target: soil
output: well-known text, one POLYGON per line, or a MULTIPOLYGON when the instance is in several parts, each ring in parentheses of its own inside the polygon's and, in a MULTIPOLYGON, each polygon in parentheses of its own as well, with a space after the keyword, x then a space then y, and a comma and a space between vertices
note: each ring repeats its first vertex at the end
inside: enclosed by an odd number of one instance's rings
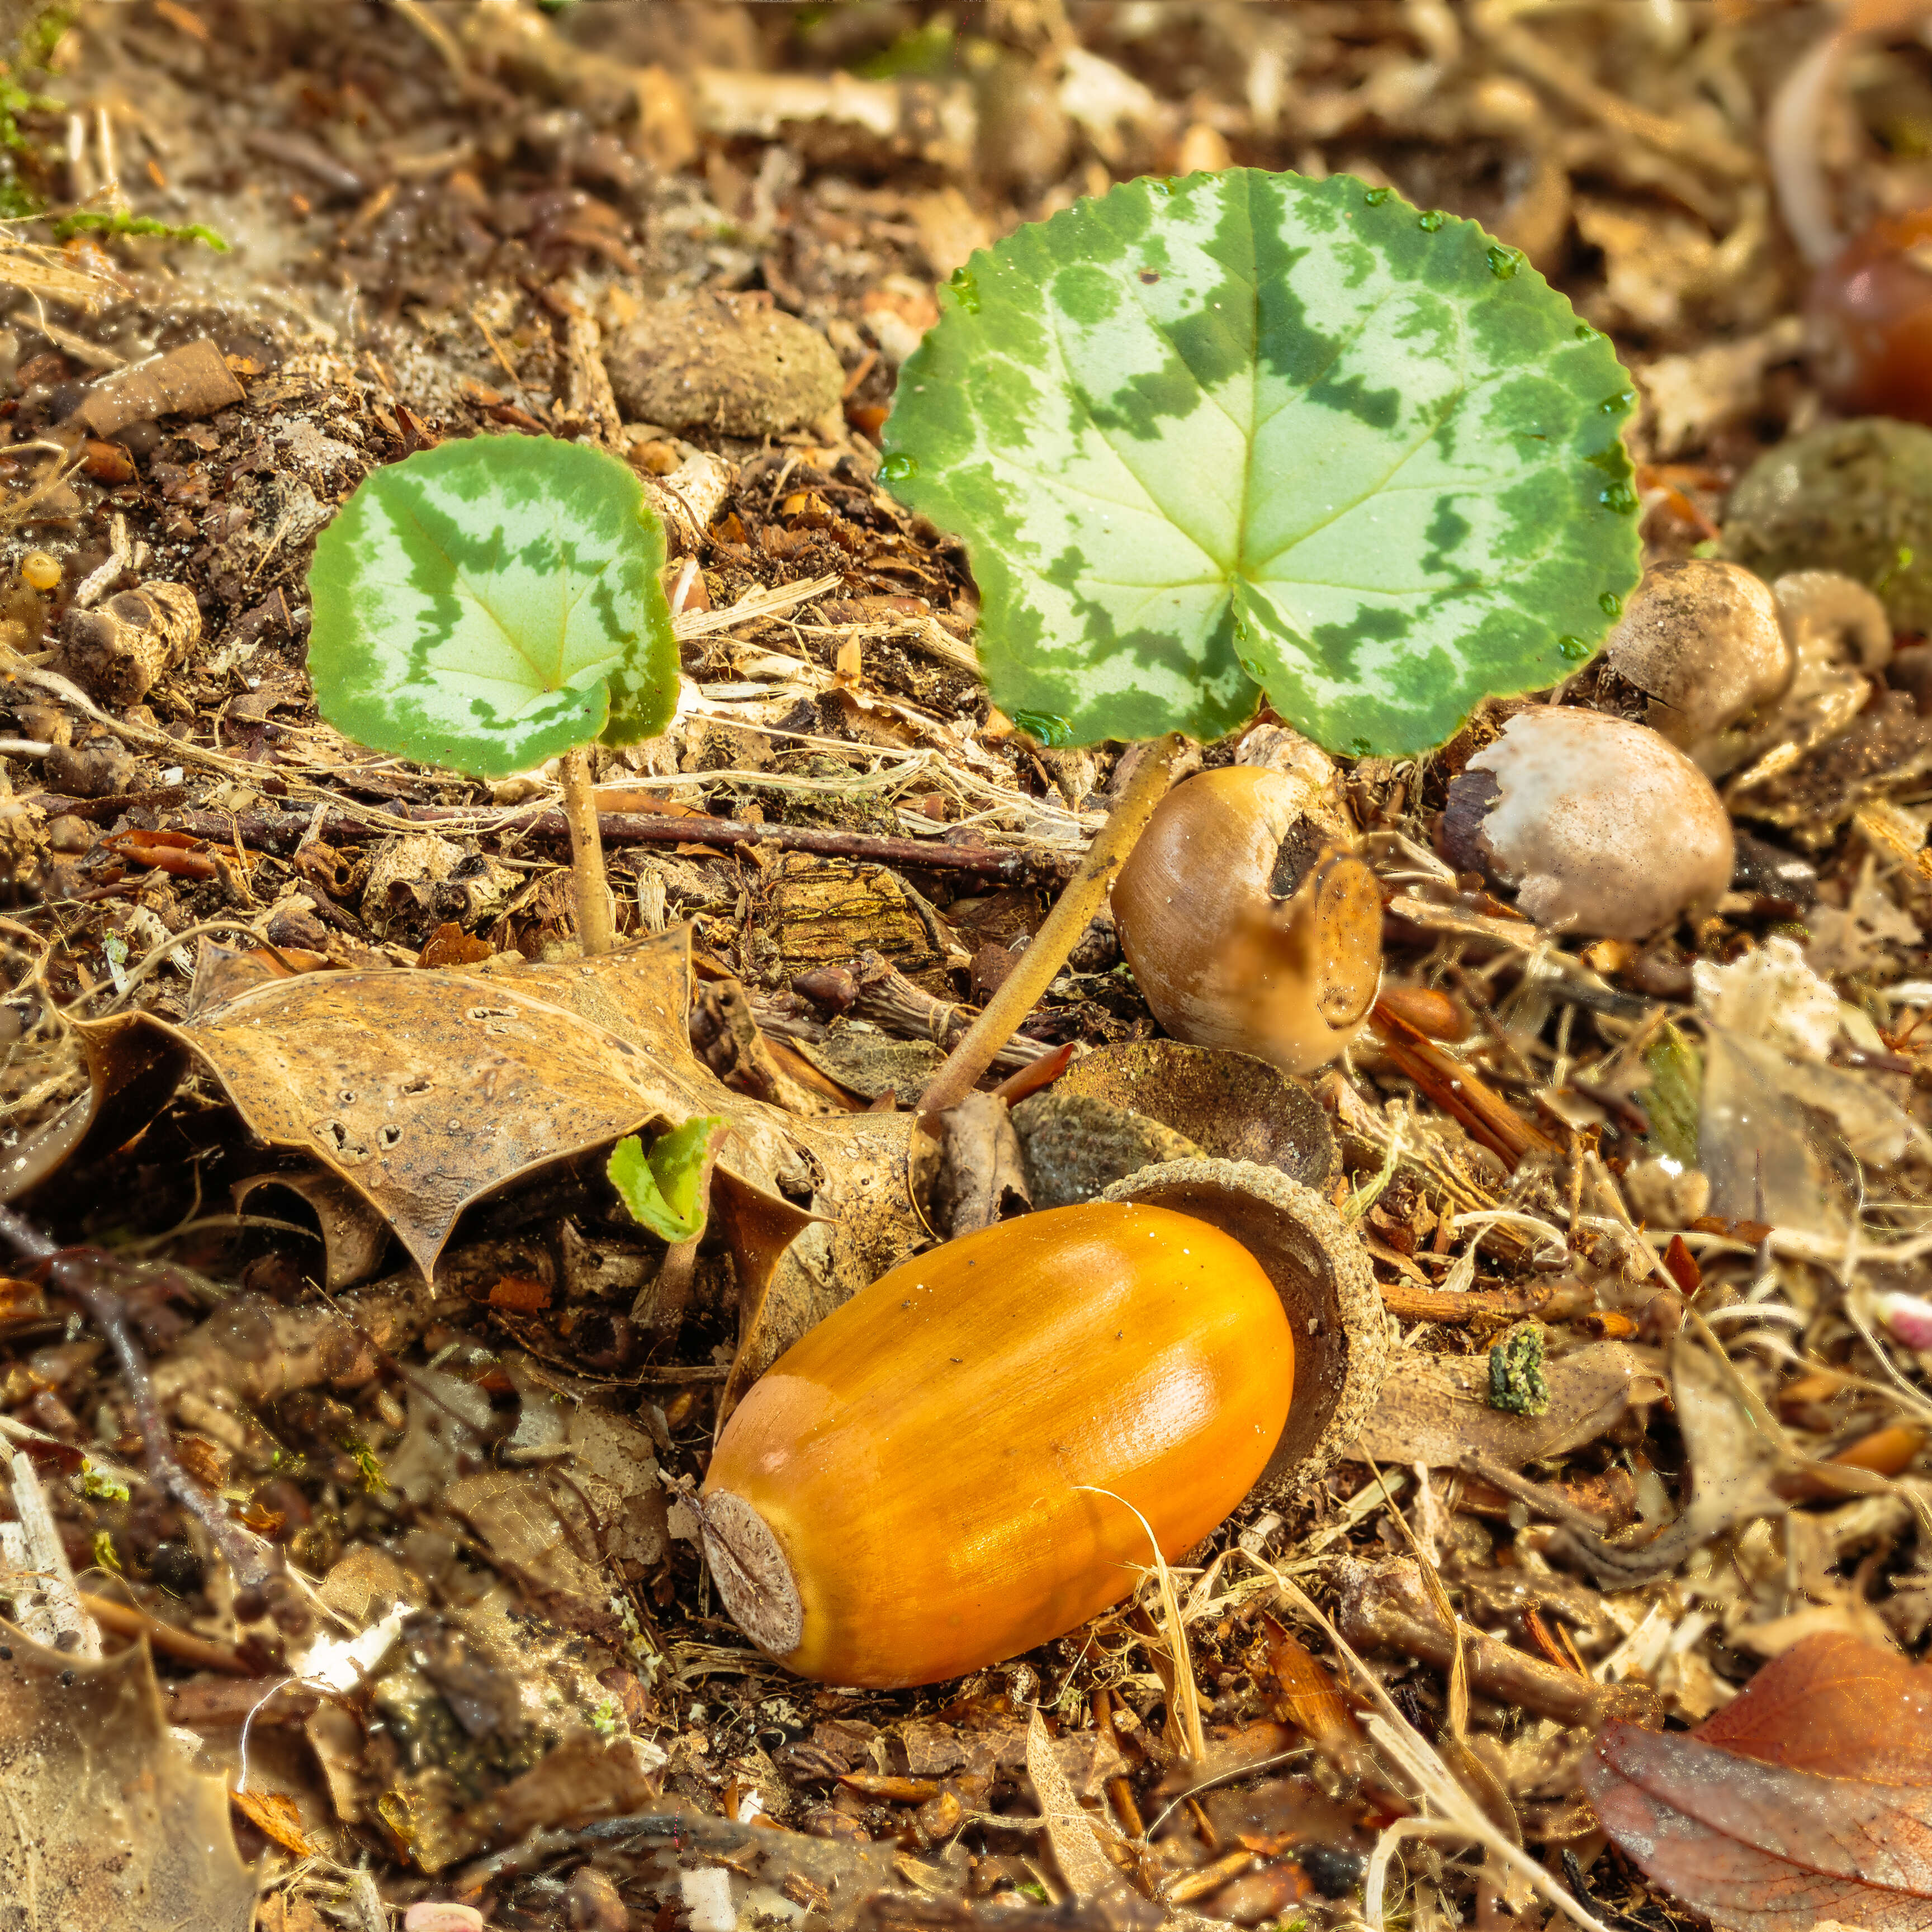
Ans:
MULTIPOLYGON (((1918 1655, 1932 1626, 1922 1524, 1931 1400, 1920 1260, 1932 1178, 1919 1027, 1932 1005, 1922 548, 1930 439, 1917 426, 1836 430, 1800 315, 1814 272, 1793 238, 1764 144, 1768 105, 1832 10, 1717 0, 1528 11, 1351 0, 1291 4, 650 4, 614 0, 14 0, 0 250, 0 1162, 19 1229, 71 1253, 0 1280, 0 1420, 112 1652, 145 1634, 172 1737, 230 1804, 251 1907, 268 1932, 439 1922, 730 1932, 743 1922, 1342 1923, 1379 1832, 1411 1808, 1353 1708, 1369 1707, 1337 1638, 1299 1608, 1304 1588, 1493 1816, 1606 1923, 1688 1923, 1576 1794, 1592 1728, 1545 1678, 1624 1684, 1674 1724, 1728 1702, 1760 1664, 1820 1631, 1918 1655), (1346 172, 1484 222, 1606 332, 1640 398, 1630 436, 1651 562, 1714 549, 1765 570, 1836 566, 1876 585, 1894 633, 1894 682, 1840 667, 1729 793, 1742 836, 1732 889, 1702 921, 1640 943, 1537 934, 1507 892, 1438 856, 1456 776, 1515 706, 1486 706, 1439 754, 1340 761, 1338 782, 1386 902, 1383 1005, 1346 1058, 1304 1083, 1326 1164, 1315 1178, 1360 1234, 1413 1409, 1388 1405, 1363 1440, 1406 1466, 1381 1477, 1364 1456, 1233 1520, 1132 1606, 970 1678, 872 1694, 790 1678, 747 1644, 719 1607, 690 1494, 742 1348, 774 1346, 715 1234, 673 1296, 666 1246, 626 1214, 600 1156, 531 1161, 464 1210, 426 1280, 350 1192, 248 1131, 208 1060, 142 1064, 162 1084, 137 1120, 90 1119, 80 1024, 120 1012, 190 1025, 218 970, 512 973, 577 958, 568 842, 554 770, 488 784, 376 755, 320 716, 307 672, 308 571, 317 534, 372 469, 455 437, 542 434, 614 451, 645 480, 668 536, 686 690, 662 736, 596 760, 620 939, 688 927, 698 989, 679 1063, 800 1118, 910 1107, 1104 822, 1120 751, 1037 743, 990 706, 974 672, 976 592, 962 548, 896 502, 880 475, 896 369, 937 316, 934 286, 1016 225, 1140 174, 1238 166, 1346 172), (1684 1335, 1697 1337, 1808 1474, 1688 1538, 1715 1455, 1686 1410, 1684 1335), (1387 1610, 1396 1567, 1438 1570, 1468 1625, 1490 1634, 1472 1706, 1457 1708, 1433 1607, 1387 1610), (1786 1170, 1698 1164, 1720 1090, 1796 1122, 1786 1170), (1815 460, 1798 512, 1761 471, 1728 514, 1734 484, 1786 442, 1815 460), (1563 1397, 1534 1460, 1490 1431, 1563 1397), (388 1639, 324 1684, 326 1648, 393 1622, 388 1639), (1176 1650, 1191 1670, 1205 1756, 1191 1756, 1176 1650), (1066 1808, 1103 1821, 1111 1863, 1070 1835, 1066 1808)), ((1932 199, 1932 60, 1918 40, 1873 38, 1846 63, 1804 154, 1844 234, 1932 199)), ((1096 921, 998 1070, 1036 1068, 1054 1047, 1158 1048, 1162 1030, 1096 921)), ((1410 1925, 1550 1910, 1469 1839, 1409 1838, 1410 1925)), ((1229 1100, 1154 1125, 1091 1099, 1122 1144, 1175 1154, 1271 1135, 1229 1100)))

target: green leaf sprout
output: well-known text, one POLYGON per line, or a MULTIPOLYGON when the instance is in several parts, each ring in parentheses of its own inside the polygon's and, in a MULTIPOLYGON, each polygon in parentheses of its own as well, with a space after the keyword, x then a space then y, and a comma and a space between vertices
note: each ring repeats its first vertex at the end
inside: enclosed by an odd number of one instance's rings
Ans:
POLYGON ((370 473, 319 540, 309 579, 314 608, 309 663, 322 715, 345 734, 376 749, 489 778, 530 768, 560 754, 580 942, 586 956, 610 951, 615 936, 587 745, 629 743, 661 732, 674 714, 680 666, 670 610, 658 576, 666 555, 663 528, 634 472, 614 457, 584 446, 544 437, 491 436, 446 442, 370 473))
POLYGON ((693 1239, 703 1231, 706 1216, 705 1187, 711 1139, 726 1124, 720 1116, 694 1117, 655 1138, 646 1155, 640 1136, 632 1135, 619 1142, 609 1157, 606 1173, 633 1216, 650 1232, 674 1244, 693 1239))
POLYGON ((1423 211, 1358 180, 1234 170, 1167 183, 1141 178, 1014 233, 961 269, 941 292, 942 318, 902 369, 880 473, 899 497, 968 542, 985 608, 980 647, 993 701, 1010 717, 1066 720, 1072 742, 1150 736, 1172 729, 1210 739, 1245 722, 1263 694, 1280 715, 1330 749, 1400 754, 1441 742, 1483 696, 1556 683, 1593 649, 1640 574, 1636 497, 1618 428, 1636 398, 1610 347, 1525 260, 1471 222, 1423 211))
POLYGON ((175 241, 198 241, 217 252, 230 252, 231 244, 217 230, 201 224, 172 224, 152 217, 135 215, 124 209, 82 209, 74 210, 52 218, 56 238, 64 241, 78 233, 86 232, 112 237, 155 238, 175 241))

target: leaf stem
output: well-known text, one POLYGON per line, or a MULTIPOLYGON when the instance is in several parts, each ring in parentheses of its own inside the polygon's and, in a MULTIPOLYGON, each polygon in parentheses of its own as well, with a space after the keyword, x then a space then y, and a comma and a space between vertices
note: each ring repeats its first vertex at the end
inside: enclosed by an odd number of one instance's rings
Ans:
POLYGON ((1185 740, 1177 733, 1148 742, 1083 860, 1017 963, 940 1066, 921 1098, 918 1110, 922 1124, 957 1105, 974 1086, 1060 970, 1076 941, 1105 902, 1112 884, 1167 788, 1169 766, 1185 740))
POLYGON ((615 944, 611 898, 608 886, 588 747, 578 747, 564 754, 560 761, 564 813, 569 834, 578 930, 583 955, 587 958, 609 952, 615 944))

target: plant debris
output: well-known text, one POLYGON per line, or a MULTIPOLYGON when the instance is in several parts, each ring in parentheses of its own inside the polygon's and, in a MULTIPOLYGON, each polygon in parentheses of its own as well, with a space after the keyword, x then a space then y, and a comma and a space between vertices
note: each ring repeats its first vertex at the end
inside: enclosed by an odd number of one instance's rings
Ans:
MULTIPOLYGON (((1928 1922, 1921 1677, 1932 1639, 1932 434, 1913 362, 1932 66, 1910 7, 537 4, 85 0, 0 9, 0 1872, 41 1916, 141 1931, 652 1926, 695 1932, 790 1918, 813 1931, 1928 1922), (788 1675, 730 1621, 706 1556, 702 1490, 723 1428, 794 1342, 940 1237, 1106 1197, 1210 1219, 1265 1250, 1293 1313, 1296 1387, 1274 1463, 1199 1546, 1156 1562, 1136 1526, 1126 1594, 1080 1628, 950 1682, 861 1690, 788 1675), (1270 193, 1467 264, 1482 298, 1548 280, 1595 442, 1594 530, 1640 535, 1644 572, 1552 560, 1534 628, 1585 640, 1527 668, 1499 606, 1494 652, 1540 688, 1482 701, 1415 676, 1398 718, 1351 677, 1541 502, 1382 490, 1342 520, 1376 523, 1370 575, 1277 584, 1243 646, 1201 602, 1186 648, 1220 668, 1200 742, 1083 746, 1072 724, 1103 701, 1142 732, 1192 674, 1143 608, 1156 552, 1247 525, 1177 452, 1217 433, 1218 351, 1168 370, 1151 323, 1138 388, 1096 391, 1109 449, 1054 439, 1049 314, 1096 356, 1094 319, 1067 322, 1079 279, 1131 276, 1133 316, 1172 319, 1202 234, 1164 262, 1107 224, 1147 210, 1148 234, 1270 182, 1270 193), (351 532, 344 510, 508 453, 614 480, 628 606, 590 656, 528 666, 530 702, 570 713, 500 758, 347 737, 308 574, 351 532), (1263 793, 1293 807, 1232 865, 1164 848, 1154 898, 1108 903, 1132 822, 1210 794, 1263 793), (1240 1007, 1186 1042, 1191 998, 1160 982, 1169 955, 1197 976, 1292 958, 1294 1034, 1240 1007), (965 412, 958 460, 905 470, 915 419, 958 416, 963 315, 1014 407, 1000 425, 965 412), (659 703, 625 743, 580 671, 647 662, 659 703), (1141 641, 1108 659, 1108 691, 1034 660, 1014 610, 1045 610, 1054 650, 1141 641), (1258 698, 1357 722, 1330 759, 1258 698), (1090 258, 1020 286, 1000 264, 1083 236, 1090 258), (601 849, 610 950, 592 934, 572 855, 601 849), (1636 763, 1522 754, 1587 738, 1636 763), (1388 518, 1430 532, 1412 578, 1388 518), (1858 335, 1855 278, 1894 305, 1858 335)), ((1312 429, 1362 452, 1449 380, 1412 345, 1395 390, 1352 362, 1312 429)), ((453 743, 500 687, 470 639, 414 688, 453 743)), ((357 582, 360 622, 442 634, 454 580, 357 582)), ((915 1630, 932 1592, 905 1549, 883 1552, 915 1630)), ((1288 510, 1321 520, 1298 454, 1269 472, 1288 510)), ((970 1418, 971 1448, 1000 1451, 997 1400, 970 1418)))

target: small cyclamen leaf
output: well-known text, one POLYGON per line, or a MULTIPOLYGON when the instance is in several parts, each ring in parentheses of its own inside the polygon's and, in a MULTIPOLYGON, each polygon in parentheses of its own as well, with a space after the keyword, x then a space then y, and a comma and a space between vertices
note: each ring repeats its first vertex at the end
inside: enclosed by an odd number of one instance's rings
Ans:
POLYGON ((1427 214, 1359 182, 1235 170, 1171 183, 1136 181, 1018 232, 974 259, 941 296, 942 318, 902 370, 881 472, 902 499, 968 542, 985 604, 980 646, 994 702, 1006 712, 1066 718, 1078 742, 1181 730, 1210 738, 1244 721, 1262 688, 1278 712, 1331 749, 1394 754, 1439 743, 1482 696, 1557 682, 1588 655, 1640 572, 1635 501, 1618 428, 1634 398, 1611 349, 1524 260, 1467 220, 1427 214))
POLYGON ((627 1136, 614 1147, 607 1165, 607 1174, 633 1216, 653 1233, 674 1244, 693 1238, 704 1228, 707 1205, 702 1192, 707 1154, 712 1136, 725 1124, 719 1116, 695 1116, 654 1139, 647 1155, 638 1136, 627 1136))
POLYGON ((595 739, 627 743, 662 730, 674 710, 679 664, 668 602, 658 578, 665 554, 662 529, 634 474, 613 456, 554 439, 504 436, 446 442, 369 474, 319 540, 310 579, 315 608, 309 661, 322 712, 340 730, 371 748, 488 778, 528 768, 595 739))

